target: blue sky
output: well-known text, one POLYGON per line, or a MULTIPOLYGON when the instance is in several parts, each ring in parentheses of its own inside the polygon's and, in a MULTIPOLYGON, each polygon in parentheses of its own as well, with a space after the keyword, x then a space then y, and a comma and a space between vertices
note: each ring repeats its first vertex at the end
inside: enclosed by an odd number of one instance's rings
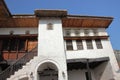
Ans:
POLYGON ((120 50, 120 21, 120 0, 5 0, 7 5, 9 9, 12 14, 34 14, 34 11, 37 9, 62 9, 67 10, 69 14, 77 15, 81 15, 98 16, 107 16, 114 17, 114 20, 113 21, 107 30, 108 34, 109 34, 110 38, 113 48, 114 49, 118 49, 120 50))

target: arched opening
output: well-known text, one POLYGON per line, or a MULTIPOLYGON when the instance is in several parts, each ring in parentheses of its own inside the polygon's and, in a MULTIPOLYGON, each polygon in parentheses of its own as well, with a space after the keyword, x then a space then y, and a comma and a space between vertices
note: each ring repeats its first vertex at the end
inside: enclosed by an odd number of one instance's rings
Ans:
POLYGON ((39 67, 37 71, 38 75, 38 80, 58 80, 58 69, 56 65, 50 62, 45 62, 47 63, 44 63, 39 67))

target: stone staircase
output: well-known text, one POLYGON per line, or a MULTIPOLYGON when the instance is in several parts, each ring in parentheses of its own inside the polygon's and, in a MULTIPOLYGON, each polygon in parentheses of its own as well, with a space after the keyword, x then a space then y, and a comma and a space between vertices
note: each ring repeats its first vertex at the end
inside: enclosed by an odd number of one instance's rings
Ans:
POLYGON ((25 77, 29 77, 31 73, 31 66, 33 66, 33 65, 37 59, 39 57, 36 56, 28 62, 24 65, 23 64, 22 68, 17 71, 15 71, 15 73, 8 78, 6 79, 9 80, 17 80, 21 79, 21 76, 25 77))
MULTIPOLYGON (((33 60, 34 62, 35 56, 37 56, 37 51, 38 51, 38 48, 36 47, 32 50, 24 55, 25 55, 15 62, 15 63, 14 63, 10 66, 7 69, 0 73, 0 80, 14 80, 11 78, 15 76, 17 77, 20 77, 16 75, 19 75, 19 73, 21 73, 21 72, 26 72, 24 70, 26 70, 29 69, 29 66, 31 62, 33 60), (20 72, 18 73, 18 72, 20 72)), ((26 74, 26 73, 22 73, 22 74, 26 74)), ((29 70, 28 70, 29 71, 29 70)), ((19 79, 18 80, 19 80, 19 79)))

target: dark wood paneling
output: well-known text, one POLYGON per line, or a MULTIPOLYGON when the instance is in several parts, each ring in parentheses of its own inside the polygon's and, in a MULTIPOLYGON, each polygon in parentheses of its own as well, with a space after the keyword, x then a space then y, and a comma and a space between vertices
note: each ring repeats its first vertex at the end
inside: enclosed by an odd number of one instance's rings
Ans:
POLYGON ((71 37, 64 37, 65 40, 78 40, 82 39, 80 40, 91 39, 108 39, 110 37, 108 36, 83 36, 79 37, 75 36, 76 37, 72 36, 69 36, 71 37))

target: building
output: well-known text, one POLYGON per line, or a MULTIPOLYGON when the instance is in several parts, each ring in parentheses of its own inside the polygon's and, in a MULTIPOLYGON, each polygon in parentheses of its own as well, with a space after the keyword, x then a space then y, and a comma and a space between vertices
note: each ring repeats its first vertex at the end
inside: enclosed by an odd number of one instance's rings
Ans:
POLYGON ((34 15, 12 15, 8 9, 4 1, 5 0, 0 0, 0 68, 1 66, 0 80, 120 80, 120 78, 119 67, 116 59, 110 42, 109 37, 106 31, 113 19, 112 17, 89 16, 73 15, 68 15, 66 10, 36 10, 34 15))
POLYGON ((120 50, 114 50, 115 55, 119 66, 120 68, 120 50))

